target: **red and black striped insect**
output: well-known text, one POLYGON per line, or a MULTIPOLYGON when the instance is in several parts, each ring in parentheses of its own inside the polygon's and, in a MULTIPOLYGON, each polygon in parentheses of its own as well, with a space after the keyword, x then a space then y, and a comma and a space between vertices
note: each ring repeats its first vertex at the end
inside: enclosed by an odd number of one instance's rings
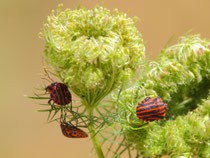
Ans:
POLYGON ((69 138, 86 138, 88 137, 87 133, 75 126, 69 123, 65 122, 66 123, 61 123, 60 125, 63 135, 69 138))
POLYGON ((72 103, 72 97, 70 91, 69 91, 67 86, 66 85, 62 83, 61 83, 56 82, 52 83, 48 86, 47 86, 45 90, 49 92, 50 94, 50 101, 49 99, 48 103, 51 104, 51 100, 52 101, 57 104, 60 105, 66 105, 70 103, 72 103))
POLYGON ((151 122, 157 120, 163 119, 165 116, 165 112, 168 108, 167 104, 163 102, 163 100, 159 97, 158 96, 153 98, 148 97, 146 98, 137 105, 136 109, 136 113, 137 117, 145 122, 151 122))

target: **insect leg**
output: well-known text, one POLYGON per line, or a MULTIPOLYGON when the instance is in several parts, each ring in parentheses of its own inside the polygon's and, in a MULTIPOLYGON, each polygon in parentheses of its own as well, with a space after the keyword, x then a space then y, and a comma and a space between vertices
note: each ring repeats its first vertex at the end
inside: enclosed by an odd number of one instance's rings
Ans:
POLYGON ((48 104, 52 105, 51 104, 51 102, 52 100, 51 98, 48 102, 48 104))
POLYGON ((64 118, 64 122, 66 122, 66 120, 67 114, 65 110, 64 118))
MULTIPOLYGON (((78 119, 77 117, 76 124, 76 128, 78 124, 78 119)), ((77 114, 78 112, 78 107, 77 109, 77 114)))

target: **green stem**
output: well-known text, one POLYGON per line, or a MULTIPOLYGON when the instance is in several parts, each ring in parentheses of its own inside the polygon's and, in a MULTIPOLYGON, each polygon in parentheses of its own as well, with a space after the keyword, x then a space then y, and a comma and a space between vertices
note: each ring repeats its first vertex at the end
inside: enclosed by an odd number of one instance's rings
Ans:
POLYGON ((90 122, 88 127, 91 138, 95 149, 98 156, 98 158, 104 158, 104 155, 98 140, 96 134, 93 122, 93 111, 95 109, 91 107, 93 106, 87 106, 90 108, 88 109, 90 122))

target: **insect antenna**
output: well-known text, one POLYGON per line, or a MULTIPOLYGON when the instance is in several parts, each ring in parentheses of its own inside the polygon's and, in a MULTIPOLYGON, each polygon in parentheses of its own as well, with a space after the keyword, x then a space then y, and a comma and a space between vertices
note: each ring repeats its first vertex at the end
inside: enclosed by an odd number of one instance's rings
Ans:
POLYGON ((45 79, 45 80, 49 81, 51 83, 50 81, 52 81, 54 83, 54 80, 51 78, 50 74, 48 73, 46 66, 44 65, 44 62, 42 57, 42 65, 43 65, 43 70, 44 70, 45 74, 48 77, 49 80, 45 79), (49 80, 51 80, 49 81, 49 80))
POLYGON ((51 81, 43 77, 41 79, 48 81, 50 84, 51 82, 51 81))
POLYGON ((44 69, 45 74, 49 79, 50 80, 53 82, 55 81, 52 79, 45 66, 43 66, 43 71, 44 69))

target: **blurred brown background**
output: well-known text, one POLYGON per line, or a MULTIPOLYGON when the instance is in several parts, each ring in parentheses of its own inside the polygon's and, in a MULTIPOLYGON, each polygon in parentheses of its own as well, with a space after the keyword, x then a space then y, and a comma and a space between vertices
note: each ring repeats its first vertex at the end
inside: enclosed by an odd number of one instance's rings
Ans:
POLYGON ((0 0, 0 53, 1 85, 0 98, 1 96, 0 123, 1 127, 0 132, 0 158, 54 158, 64 157, 87 158, 96 158, 94 152, 90 153, 92 146, 90 139, 68 139, 62 136, 58 123, 46 124, 47 114, 35 112, 41 107, 36 104, 40 101, 27 99, 22 95, 27 94, 32 95, 34 88, 39 87, 43 81, 40 78, 39 74, 43 73, 41 66, 41 57, 44 43, 37 35, 46 19, 52 9, 56 9, 59 3, 63 3, 65 8, 69 8, 73 9, 80 4, 88 8, 92 8, 97 3, 101 4, 110 9, 117 8, 121 11, 126 12, 130 9, 129 16, 138 16, 140 20, 137 25, 146 43, 146 53, 152 60, 156 57, 158 53, 167 41, 174 33, 178 36, 182 35, 189 30, 193 28, 193 33, 200 33, 205 38, 210 38, 210 0, 152 0, 105 0, 101 1, 93 0, 0 0))

